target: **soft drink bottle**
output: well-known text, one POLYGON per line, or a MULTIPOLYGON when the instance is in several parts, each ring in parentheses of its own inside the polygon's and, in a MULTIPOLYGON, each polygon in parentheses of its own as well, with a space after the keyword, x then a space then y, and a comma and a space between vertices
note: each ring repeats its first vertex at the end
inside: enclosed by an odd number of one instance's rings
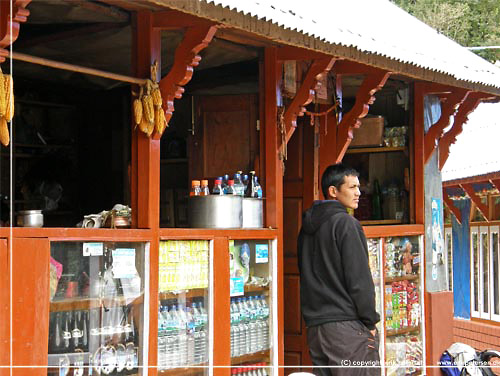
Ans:
POLYGON ((235 175, 234 173, 234 185, 235 195, 244 196, 245 190, 245 188, 241 180, 241 175, 240 173, 236 173, 235 175))
POLYGON ((201 193, 200 181, 198 180, 192 180, 192 185, 190 193, 190 196, 199 196, 201 193))
POLYGON ((224 193, 224 191, 222 185, 221 178, 220 180, 219 178, 215 180, 214 185, 212 192, 213 195, 223 195, 224 193))
POLYGON ((236 193, 234 187, 234 180, 229 180, 228 182, 228 186, 227 186, 225 194, 231 195, 235 195, 236 193))
POLYGON ((210 194, 208 186, 208 180, 201 180, 201 188, 200 195, 203 196, 208 196, 210 194))

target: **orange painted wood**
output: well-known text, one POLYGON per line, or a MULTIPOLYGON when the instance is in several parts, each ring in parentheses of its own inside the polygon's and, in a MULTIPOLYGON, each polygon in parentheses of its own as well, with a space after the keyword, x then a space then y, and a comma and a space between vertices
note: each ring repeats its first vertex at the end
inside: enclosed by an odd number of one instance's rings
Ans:
POLYGON ((500 179, 489 179, 490 183, 493 184, 493 185, 496 189, 500 191, 500 179))
POLYGON ((184 86, 191 80, 195 66, 198 66, 201 59, 199 52, 208 46, 219 27, 213 24, 189 27, 185 32, 184 37, 177 48, 175 53, 173 66, 167 75, 161 79, 159 86, 162 94, 163 102, 163 109, 165 110, 167 123, 169 122, 174 111, 174 99, 180 99, 184 91, 184 86))
POLYGON ((7 239, 1 237, 0 242, 0 350, 0 376, 7 376, 10 372, 9 368, 2 368, 10 366, 10 285, 10 261, 7 239))
POLYGON ((294 60, 303 60, 320 59, 329 58, 329 55, 324 54, 319 52, 296 47, 292 46, 279 46, 277 49, 277 58, 279 61, 294 60))
MULTIPOLYGON (((326 115, 326 119, 323 115, 320 119, 321 125, 319 137, 319 180, 318 182, 320 194, 319 196, 322 197, 321 188, 321 177, 326 168, 331 165, 336 163, 336 155, 335 150, 337 142, 337 134, 336 130, 337 126, 337 120, 335 111, 331 111, 326 115)), ((337 75, 337 87, 339 87, 341 78, 337 75)), ((339 98, 339 93, 337 93, 337 98, 341 100, 341 91, 339 98)))
POLYGON ((286 129, 285 142, 288 143, 297 125, 296 122, 298 117, 303 115, 305 111, 305 106, 311 102, 321 80, 321 75, 327 74, 333 66, 335 62, 336 58, 323 58, 314 60, 309 68, 307 73, 296 94, 288 108, 286 110, 284 116, 284 121, 286 129))
MULTIPOLYGON (((160 141, 148 137, 136 127, 132 126, 132 150, 131 183, 132 226, 139 228, 159 228, 159 207, 160 145, 160 141)), ((161 43, 160 32, 152 28, 152 12, 138 12, 137 17, 134 50, 135 54, 134 67, 136 77, 150 77, 150 67, 156 61, 161 67, 161 43)))
MULTIPOLYGON (((264 86, 265 90, 263 99, 265 102, 263 132, 265 132, 265 153, 266 201, 266 225, 277 229, 277 257, 278 261, 276 266, 278 273, 277 283, 278 293, 278 331, 277 335, 278 347, 278 365, 284 365, 284 332, 283 328, 284 312, 283 281, 283 171, 282 161, 279 158, 278 153, 280 142, 278 135, 276 123, 277 115, 277 102, 278 84, 281 70, 278 68, 277 53, 276 48, 265 48, 264 53, 264 86)), ((283 368, 279 368, 279 375, 283 376, 283 368)))
MULTIPOLYGON (((227 238, 217 237, 214 240, 214 285, 213 289, 214 297, 214 327, 214 366, 231 366, 230 343, 230 302, 229 259, 229 246, 227 238)), ((229 368, 214 368, 214 375, 219 376, 226 376, 230 374, 229 368)))
POLYGON ((36 375, 47 375, 47 370, 42 367, 47 365, 48 359, 49 301, 49 266, 50 252, 48 239, 13 238, 13 244, 12 261, 13 265, 12 284, 12 326, 13 342, 12 349, 13 366, 18 368, 14 368, 12 374, 17 376, 36 375), (34 366, 40 366, 40 368, 31 368, 34 366))
POLYGON ((359 119, 365 117, 369 110, 369 105, 373 103, 375 99, 374 94, 382 88, 389 77, 391 73, 382 70, 381 72, 373 73, 366 76, 358 90, 353 108, 346 114, 344 116, 338 125, 336 155, 336 161, 337 163, 341 162, 346 151, 353 137, 353 128, 359 128, 361 123, 359 119))
POLYGON ((14 0, 12 3, 12 16, 11 13, 11 1, 0 1, 0 63, 4 62, 9 53, 7 47, 11 45, 18 38, 20 29, 20 23, 26 22, 30 12, 26 7, 32 0, 14 0))
MULTIPOLYGON (((424 205, 424 150, 424 107, 425 85, 418 82, 414 86, 414 122, 413 126, 414 132, 413 136, 414 142, 414 160, 412 169, 413 173, 414 185, 413 196, 410 190, 410 199, 412 203, 409 208, 414 208, 414 213, 415 223, 420 224, 425 224, 424 205)), ((410 212, 410 218, 413 218, 413 213, 410 212)))
POLYGON ((488 205, 483 204, 480 198, 477 196, 471 183, 467 183, 469 184, 460 184, 460 186, 467 194, 488 223, 490 218, 489 215, 489 210, 488 205))
POLYGON ((451 116, 455 115, 458 107, 462 104, 469 94, 469 91, 457 89, 447 96, 445 102, 441 104, 441 115, 439 120, 429 128, 424 138, 424 163, 427 163, 438 144, 439 140, 443 135, 444 129, 449 126, 451 116))
POLYGON ((402 225, 380 226, 364 226, 363 229, 367 238, 391 237, 394 236, 411 236, 420 235, 424 234, 424 224, 414 224, 412 225, 402 225))
POLYGON ((451 129, 446 132, 439 141, 439 168, 441 171, 449 156, 450 146, 456 142, 456 138, 463 131, 463 125, 468 121, 468 115, 476 109, 484 96, 480 93, 470 93, 467 97, 460 105, 454 117, 454 121, 451 129))
POLYGON ((200 26, 209 24, 211 22, 205 19, 199 18, 198 17, 174 10, 168 10, 166 11, 155 11, 153 15, 153 27, 163 30, 174 29, 183 29, 187 27, 200 26))
POLYGON ((443 201, 450 211, 455 217, 458 223, 462 224, 461 223, 462 218, 461 217, 461 213, 459 209, 454 205, 453 200, 451 200, 443 188, 443 201))

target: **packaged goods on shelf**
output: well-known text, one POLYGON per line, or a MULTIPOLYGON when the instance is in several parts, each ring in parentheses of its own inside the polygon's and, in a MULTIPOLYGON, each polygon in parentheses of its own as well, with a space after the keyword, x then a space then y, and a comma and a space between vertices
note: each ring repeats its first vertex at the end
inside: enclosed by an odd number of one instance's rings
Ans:
POLYGON ((385 301, 386 323, 386 327, 388 330, 395 329, 400 329, 408 327, 415 327, 419 325, 420 321, 420 309, 418 287, 414 282, 403 280, 405 281, 394 282, 391 284, 385 286, 385 301))
POLYGON ((396 336, 387 339, 386 350, 386 362, 388 373, 388 375, 397 376, 401 376, 414 374, 418 369, 422 367, 422 343, 419 337, 414 335, 404 335, 402 336, 396 336))

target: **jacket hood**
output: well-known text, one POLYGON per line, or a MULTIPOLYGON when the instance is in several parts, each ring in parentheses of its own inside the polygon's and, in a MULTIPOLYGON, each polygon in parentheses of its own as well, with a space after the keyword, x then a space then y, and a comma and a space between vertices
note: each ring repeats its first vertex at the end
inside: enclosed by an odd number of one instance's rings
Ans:
POLYGON ((302 222, 302 227, 305 232, 311 234, 315 233, 320 227, 324 223, 335 214, 340 213, 347 213, 346 208, 339 202, 335 200, 325 200, 321 201, 315 201, 312 206, 308 210, 304 212, 302 222))

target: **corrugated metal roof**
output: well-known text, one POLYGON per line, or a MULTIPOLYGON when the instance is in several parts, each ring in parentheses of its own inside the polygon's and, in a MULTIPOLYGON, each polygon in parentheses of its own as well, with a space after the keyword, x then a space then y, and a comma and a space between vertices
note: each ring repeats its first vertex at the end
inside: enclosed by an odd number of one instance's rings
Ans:
POLYGON ((470 114, 468 122, 464 125, 464 129, 462 133, 458 135, 456 143, 451 145, 450 150, 450 154, 442 170, 442 181, 447 181, 477 176, 500 171, 500 155, 498 151, 499 147, 500 133, 500 103, 495 104, 481 103, 474 112, 470 114))
MULTIPOLYGON (((220 8, 228 8, 233 12, 240 13, 261 21, 267 21, 277 25, 281 28, 299 32, 330 44, 354 48, 360 51, 385 57, 389 59, 449 75, 459 80, 500 88, 500 69, 426 25, 387 0, 208 0, 196 0, 202 3, 211 3, 220 8)), ((162 0, 163 4, 172 4, 178 9, 186 7, 178 0, 162 0)))

